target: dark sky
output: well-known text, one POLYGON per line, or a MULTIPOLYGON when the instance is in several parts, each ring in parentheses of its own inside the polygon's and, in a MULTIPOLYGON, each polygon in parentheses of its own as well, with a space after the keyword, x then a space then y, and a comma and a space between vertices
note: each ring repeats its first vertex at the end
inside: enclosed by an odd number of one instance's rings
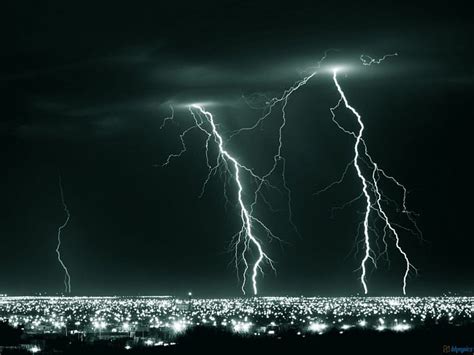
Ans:
MULTIPOLYGON (((166 168, 154 167, 179 148, 179 133, 192 123, 186 110, 176 111, 176 123, 159 130, 170 103, 208 102, 224 133, 253 123, 259 115, 244 104, 240 96, 258 92, 276 96, 301 76, 301 72, 316 63, 328 47, 341 49, 329 61, 358 63, 359 69, 340 79, 350 102, 362 113, 367 128, 365 138, 375 159, 409 188, 409 206, 420 214, 418 221, 426 239, 423 243, 408 233, 401 233, 402 242, 420 273, 408 282, 408 294, 437 294, 448 291, 473 291, 474 279, 472 225, 471 131, 473 82, 471 12, 452 1, 438 5, 343 2, 291 2, 221 1, 215 4, 199 2, 129 2, 129 6, 103 2, 87 5, 83 2, 13 1, 2 6, 2 36, 0 57, 1 133, 0 218, 0 293, 61 292, 63 275, 55 255, 57 227, 64 221, 58 186, 58 171, 62 176, 66 201, 71 213, 71 221, 63 233, 63 257, 71 272, 73 292, 80 294, 181 294, 191 289, 196 295, 239 295, 240 287, 227 250, 232 234, 238 230, 238 211, 231 205, 224 209, 223 180, 215 176, 202 199, 197 198, 206 173, 202 136, 196 134, 189 137, 189 152, 166 168), (396 51, 400 55, 377 67, 363 68, 357 61, 361 53, 378 57, 396 51)), ((329 73, 314 80, 290 99, 283 153, 287 160, 287 179, 293 193, 293 215, 302 237, 296 235, 288 224, 286 211, 261 213, 274 232, 287 243, 265 245, 276 262, 277 276, 268 271, 260 283, 262 294, 350 295, 361 291, 356 270, 362 256, 350 254, 363 205, 359 202, 332 217, 330 209, 358 195, 361 184, 352 172, 342 186, 317 197, 311 194, 339 176, 352 154, 352 141, 337 130, 330 120, 329 108, 339 100, 329 73)), ((270 164, 276 144, 275 125, 281 117, 274 114, 263 130, 237 137, 227 146, 238 158, 262 173, 270 164)), ((382 264, 369 278, 371 294, 400 294, 403 266, 394 249, 391 267, 382 264)), ((276 201, 276 206, 284 208, 284 201, 276 201)))

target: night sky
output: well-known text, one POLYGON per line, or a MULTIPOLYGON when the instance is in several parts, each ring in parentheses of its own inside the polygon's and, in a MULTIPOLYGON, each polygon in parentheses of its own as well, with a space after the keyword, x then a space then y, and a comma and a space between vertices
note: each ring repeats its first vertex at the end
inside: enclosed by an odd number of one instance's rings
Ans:
MULTIPOLYGON (((199 2, 130 2, 128 6, 102 2, 89 6, 81 2, 17 2, 2 5, 2 36, 0 57, 1 133, 0 216, 0 293, 21 294, 61 292, 63 273, 56 259, 56 231, 65 219, 59 194, 58 173, 62 175, 64 193, 72 218, 63 233, 62 255, 70 270, 74 294, 183 294, 191 289, 198 296, 239 296, 240 288, 228 249, 230 238, 239 229, 239 217, 232 198, 226 206, 221 177, 213 177, 202 199, 197 198, 206 175, 203 135, 189 135, 187 153, 164 169, 159 166, 169 154, 179 150, 179 134, 192 123, 188 111, 177 109, 175 122, 160 130, 161 120, 169 114, 169 104, 207 102, 226 138, 231 130, 253 124, 260 114, 246 106, 241 96, 259 92, 274 97, 302 76, 303 70, 315 65, 328 47, 341 49, 328 59, 336 64, 353 63, 359 68, 339 78, 349 100, 362 114, 366 127, 365 138, 375 160, 409 188, 408 206, 417 212, 425 243, 408 233, 401 233, 402 243, 420 274, 408 279, 408 295, 427 295, 473 291, 474 279, 472 219, 471 132, 473 81, 472 14, 452 1, 439 5, 394 5, 335 2, 332 7, 322 2, 296 3, 224 1, 214 4, 199 2), (378 66, 364 67, 358 61, 360 53, 377 57, 398 51, 399 55, 378 66)), ((360 194, 360 182, 352 171, 343 185, 316 197, 312 194, 338 177, 352 157, 352 140, 336 129, 328 111, 339 99, 330 74, 322 74, 289 99, 283 153, 287 160, 287 179, 293 195, 293 216, 301 237, 288 224, 284 198, 275 197, 275 213, 262 211, 262 217, 284 243, 264 243, 278 270, 276 277, 268 268, 258 284, 264 295, 351 295, 362 291, 356 270, 362 256, 350 254, 363 207, 361 201, 331 216, 331 209, 360 194)), ((275 129, 282 116, 275 114, 258 130, 235 138, 226 146, 233 154, 260 173, 269 168, 277 143, 275 129)), ((400 295, 403 262, 392 249, 392 265, 381 265, 369 278, 370 294, 400 295)), ((351 122, 346 111, 340 118, 351 122)))

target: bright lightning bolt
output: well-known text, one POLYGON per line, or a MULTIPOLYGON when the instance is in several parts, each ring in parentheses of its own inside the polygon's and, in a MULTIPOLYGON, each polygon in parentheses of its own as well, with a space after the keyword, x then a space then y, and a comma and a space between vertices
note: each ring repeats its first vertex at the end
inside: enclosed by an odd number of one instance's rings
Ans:
POLYGON ((69 221, 70 217, 70 213, 67 206, 65 202, 64 193, 63 191, 61 175, 59 175, 59 185, 61 200, 66 216, 64 223, 58 228, 57 237, 57 242, 56 252, 58 261, 62 267, 65 273, 64 281, 65 291, 67 293, 71 293, 71 278, 68 269, 64 263, 61 257, 60 249, 61 245, 61 234, 62 230, 66 227, 69 221))
POLYGON ((177 158, 186 152, 185 138, 188 133, 196 128, 204 133, 207 137, 205 142, 206 162, 208 169, 208 174, 203 184, 202 195, 207 184, 212 176, 216 173, 219 168, 223 168, 233 179, 237 187, 237 199, 240 212, 241 223, 242 223, 240 231, 236 233, 233 239, 236 267, 238 271, 238 261, 241 260, 244 265, 243 276, 243 280, 241 288, 243 293, 245 294, 246 279, 249 268, 251 269, 251 278, 252 288, 254 295, 258 294, 258 279, 259 271, 263 273, 262 264, 266 261, 275 272, 273 262, 263 249, 262 244, 259 239, 255 234, 256 227, 262 228, 269 237, 278 239, 264 223, 254 215, 254 208, 257 202, 258 196, 263 185, 272 186, 264 177, 259 177, 249 168, 240 163, 225 147, 224 140, 218 129, 213 116, 210 112, 205 110, 203 106, 195 104, 189 107, 189 111, 194 121, 193 125, 180 134, 181 150, 177 153, 169 155, 163 165, 164 166, 168 165, 172 159, 177 158), (244 173, 249 174, 257 185, 253 195, 253 200, 249 202, 245 202, 244 195, 249 194, 245 189, 242 177, 244 173), (218 152, 216 160, 211 162, 209 154, 209 145, 211 141, 215 142, 218 152), (251 267, 247 259, 247 254, 252 250, 256 250, 257 254, 257 258, 251 267), (243 248, 239 251, 240 245, 243 248))
POLYGON ((354 163, 357 173, 363 184, 363 193, 367 202, 363 225, 364 225, 365 254, 361 264, 362 272, 361 281, 366 295, 368 292, 366 281, 366 263, 369 259, 376 265, 375 261, 371 255, 370 256, 371 250, 369 236, 369 226, 368 226, 371 207, 371 199, 368 190, 368 183, 362 173, 358 162, 359 160, 359 147, 364 129, 365 128, 360 116, 356 110, 351 106, 349 104, 337 80, 337 68, 333 72, 333 79, 336 86, 346 107, 356 116, 360 129, 356 138, 356 142, 354 148, 355 155, 354 159, 354 163))
MULTIPOLYGON (((339 184, 345 176, 349 165, 353 163, 363 187, 363 195, 365 196, 366 204, 363 223, 364 231, 365 254, 361 264, 362 275, 360 279, 366 295, 368 291, 366 280, 367 268, 366 264, 370 260, 376 268, 376 261, 374 257, 374 253, 371 247, 369 233, 369 219, 371 210, 375 211, 385 224, 383 241, 386 247, 384 253, 387 251, 387 245, 385 239, 385 229, 388 228, 394 237, 396 247, 405 260, 406 267, 403 277, 403 294, 406 294, 406 282, 410 269, 417 270, 410 262, 406 253, 401 247, 398 233, 389 219, 381 204, 383 196, 378 184, 381 175, 390 180, 403 189, 403 212, 407 214, 411 222, 413 220, 410 213, 406 208, 406 188, 394 178, 386 174, 373 160, 368 152, 366 143, 363 139, 363 134, 365 127, 361 116, 354 107, 350 105, 343 90, 340 85, 337 78, 338 69, 333 69, 333 80, 339 94, 340 99, 335 107, 331 108, 332 119, 343 132, 350 134, 355 137, 354 152, 354 160, 346 166, 342 178, 327 187, 330 188, 335 184, 339 184), (340 106, 342 101, 345 107, 356 117, 360 130, 356 133, 344 129, 335 119, 334 111, 340 106), (369 179, 364 176, 360 164, 361 161, 369 165, 372 170, 371 178, 369 179), (361 145, 363 148, 364 157, 369 161, 364 161, 359 152, 361 145), (375 195, 374 202, 370 194, 371 189, 375 195)), ((384 56, 381 60, 372 60, 369 62, 378 64, 388 56, 384 56)), ((366 65, 371 65, 367 62, 362 62, 366 65)), ((324 192, 327 188, 322 190, 324 192)), ((419 228, 414 224, 417 229, 419 228)))
MULTIPOLYGON (((244 167, 232 156, 224 149, 222 136, 218 132, 212 115, 210 112, 206 111, 199 105, 193 105, 193 107, 199 110, 208 120, 211 125, 213 135, 217 138, 217 142, 220 155, 231 162, 234 168, 234 178, 238 188, 238 200, 241 211, 242 227, 245 235, 258 250, 258 258, 252 269, 252 285, 255 296, 258 292, 257 287, 257 280, 258 272, 261 267, 262 261, 267 260, 272 266, 272 260, 264 252, 261 245, 257 239, 253 234, 253 221, 260 223, 257 219, 252 216, 251 213, 244 203, 242 195, 243 189, 240 177, 241 171, 244 167)), ((248 249, 248 243, 244 242, 244 243, 248 249)), ((249 170, 246 167, 245 170, 249 170)))

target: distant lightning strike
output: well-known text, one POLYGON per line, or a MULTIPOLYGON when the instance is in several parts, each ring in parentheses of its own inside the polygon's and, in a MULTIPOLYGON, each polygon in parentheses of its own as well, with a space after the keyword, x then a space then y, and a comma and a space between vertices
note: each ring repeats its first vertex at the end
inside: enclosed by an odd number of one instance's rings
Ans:
POLYGON ((58 228, 57 237, 57 242, 56 252, 58 261, 63 269, 65 273, 64 281, 65 291, 67 293, 71 293, 71 278, 68 269, 64 263, 61 257, 60 249, 61 245, 61 234, 62 230, 66 227, 69 221, 70 217, 70 213, 67 206, 65 202, 64 193, 63 191, 61 175, 59 175, 59 185, 61 200, 66 216, 64 223, 58 228))

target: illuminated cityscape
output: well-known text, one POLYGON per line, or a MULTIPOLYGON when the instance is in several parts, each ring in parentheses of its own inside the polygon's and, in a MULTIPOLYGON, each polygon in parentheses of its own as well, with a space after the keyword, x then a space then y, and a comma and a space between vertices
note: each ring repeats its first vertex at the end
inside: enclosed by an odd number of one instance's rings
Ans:
POLYGON ((474 297, 378 297, 374 298, 350 297, 331 298, 287 297, 236 298, 226 299, 181 299, 169 297, 1 297, 0 302, 0 319, 16 327, 23 327, 26 334, 56 334, 82 337, 82 339, 127 339, 126 346, 164 346, 175 345, 177 336, 197 326, 214 327, 249 336, 277 336, 281 333, 292 332, 301 337, 314 333, 321 334, 336 330, 342 334, 352 328, 391 332, 403 332, 422 327, 445 323, 455 327, 473 324, 474 297))

